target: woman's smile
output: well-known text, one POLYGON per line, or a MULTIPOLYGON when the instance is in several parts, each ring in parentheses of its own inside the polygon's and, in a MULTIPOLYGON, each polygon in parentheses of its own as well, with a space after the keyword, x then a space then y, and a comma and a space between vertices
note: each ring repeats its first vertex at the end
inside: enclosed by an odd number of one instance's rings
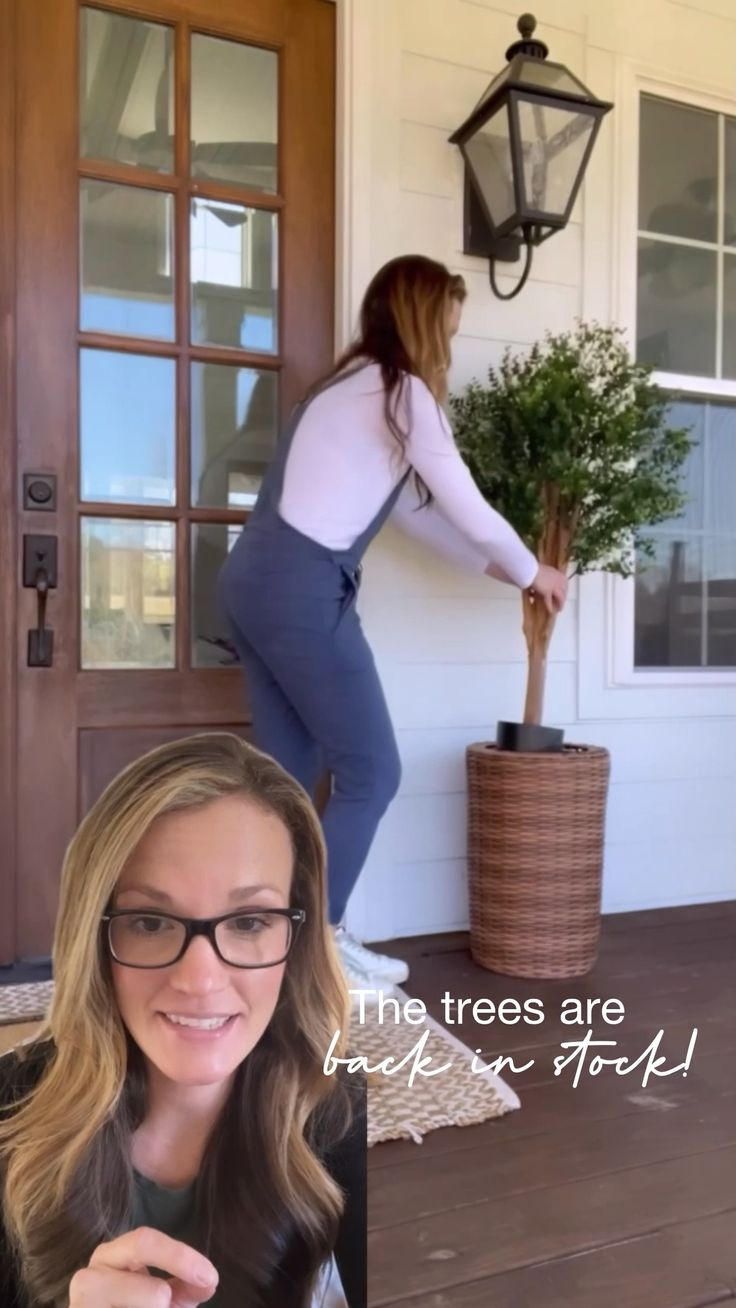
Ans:
POLYGON ((157 1014, 175 1037, 197 1043, 220 1039, 232 1032, 240 1018, 238 1014, 202 1017, 194 1017, 182 1014, 166 1013, 157 1014))

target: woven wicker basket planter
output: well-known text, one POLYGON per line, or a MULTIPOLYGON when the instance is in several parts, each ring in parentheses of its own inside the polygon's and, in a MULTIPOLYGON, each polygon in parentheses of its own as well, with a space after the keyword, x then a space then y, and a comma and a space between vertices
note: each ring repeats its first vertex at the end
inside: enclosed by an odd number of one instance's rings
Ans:
POLYGON ((603 748, 572 745, 557 753, 517 753, 498 750, 494 745, 474 744, 467 748, 471 953, 476 962, 494 972, 528 978, 569 978, 589 973, 598 955, 606 801, 610 770, 609 752, 603 748))

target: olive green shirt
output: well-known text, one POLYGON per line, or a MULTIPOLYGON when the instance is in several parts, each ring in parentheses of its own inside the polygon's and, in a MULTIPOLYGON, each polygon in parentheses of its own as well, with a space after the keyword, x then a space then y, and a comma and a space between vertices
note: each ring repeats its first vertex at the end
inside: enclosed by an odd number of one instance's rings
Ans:
MULTIPOLYGON (((135 1183, 134 1200, 131 1221, 131 1230, 143 1226, 151 1227, 174 1239, 197 1249, 198 1239, 195 1210, 195 1181, 181 1188, 170 1188, 159 1184, 135 1171, 134 1176, 135 1183)), ((225 1308, 218 1291, 209 1302, 210 1308, 225 1308)), ((152 1268, 154 1275, 166 1276, 165 1272, 152 1268)))
MULTIPOLYGON (((199 1248, 195 1208, 195 1181, 182 1188, 168 1188, 134 1171, 135 1187, 131 1229, 141 1226, 149 1226, 194 1248, 199 1248)), ((341 1284, 338 1271, 333 1259, 324 1269, 312 1301, 314 1308, 348 1308, 341 1284)), ((219 1288, 211 1300, 207 1300, 207 1308, 241 1308, 240 1304, 229 1303, 219 1288)), ((153 1270, 155 1275, 165 1276, 165 1272, 153 1270)))

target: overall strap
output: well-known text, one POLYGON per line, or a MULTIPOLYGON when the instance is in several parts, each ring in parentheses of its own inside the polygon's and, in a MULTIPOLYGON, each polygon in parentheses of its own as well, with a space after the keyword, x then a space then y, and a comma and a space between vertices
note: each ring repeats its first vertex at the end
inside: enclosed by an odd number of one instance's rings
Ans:
POLYGON ((412 473, 413 469, 409 467, 405 472, 375 516, 360 536, 355 540, 350 548, 350 553, 360 559, 372 541, 379 532, 390 515, 404 487, 412 473))
POLYGON ((250 518, 267 506, 274 511, 278 510, 282 493, 288 455, 300 421, 312 401, 318 396, 340 382, 354 375, 370 365, 372 361, 362 361, 353 367, 329 378, 305 399, 298 402, 292 411, 279 439, 272 459, 264 476, 256 505, 250 518))

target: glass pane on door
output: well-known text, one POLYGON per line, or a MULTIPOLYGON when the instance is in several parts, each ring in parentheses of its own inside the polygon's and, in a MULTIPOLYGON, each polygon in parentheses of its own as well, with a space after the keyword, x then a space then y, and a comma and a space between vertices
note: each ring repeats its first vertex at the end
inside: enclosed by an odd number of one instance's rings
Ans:
POLYGON ((80 14, 80 152, 83 158, 112 161, 159 172, 172 173, 174 168, 173 134, 174 100, 173 29, 164 26, 85 6, 80 14))
POLYGON ((278 93, 278 58, 275 52, 231 41, 196 34, 192 39, 191 58, 191 168, 193 176, 270 192, 277 191, 278 93))
POLYGON ((81 664, 83 668, 129 669, 146 668, 170 668, 175 666, 175 525, 170 522, 95 518, 86 517, 81 524, 81 664))
POLYGON ((136 504, 175 504, 176 366, 174 360, 105 350, 82 349, 80 359, 80 497, 87 501, 112 501, 136 504))
POLYGON ((277 214, 230 203, 196 199, 192 203, 191 228, 192 340, 196 343, 244 349, 271 354, 278 350, 277 311, 278 267, 277 236, 277 214))
POLYGON ((272 457, 276 437, 278 378, 276 372, 193 362, 191 377, 191 465, 192 503, 199 506, 246 509, 253 506, 266 468, 272 457))
POLYGON ((191 552, 192 640, 191 658, 193 667, 211 667, 228 666, 238 662, 238 658, 229 625, 220 607, 217 596, 217 577, 227 555, 243 529, 241 524, 205 524, 192 524, 191 552))
POLYGON ((173 247, 173 198, 169 193, 93 180, 83 179, 81 183, 81 288, 80 327, 84 330, 173 340, 175 335, 173 247))

